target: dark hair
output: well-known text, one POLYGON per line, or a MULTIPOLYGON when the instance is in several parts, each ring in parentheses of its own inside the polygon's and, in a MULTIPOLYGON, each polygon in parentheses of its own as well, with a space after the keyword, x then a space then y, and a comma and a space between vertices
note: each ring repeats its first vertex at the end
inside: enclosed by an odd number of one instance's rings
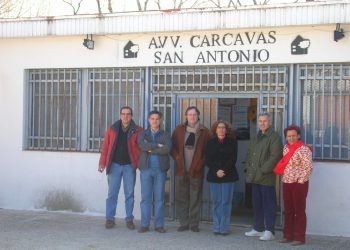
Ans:
POLYGON ((150 117, 150 116, 155 114, 159 116, 160 120, 163 116, 161 112, 156 110, 152 110, 152 112, 151 110, 148 116, 149 119, 150 117))
POLYGON ((200 112, 196 106, 191 106, 187 108, 185 112, 186 117, 188 112, 188 111, 194 109, 199 117, 200 113, 200 112))
POLYGON ((217 121, 212 125, 210 130, 212 137, 215 137, 216 135, 216 131, 219 124, 224 124, 226 129, 226 137, 236 138, 235 133, 231 126, 227 121, 223 120, 222 121, 221 119, 217 121))
POLYGON ((126 109, 130 110, 131 116, 133 115, 133 111, 131 107, 127 106, 124 106, 120 108, 120 115, 122 112, 122 110, 126 109))
MULTIPOLYGON (((188 111, 191 110, 195 110, 198 116, 198 122, 200 120, 199 115, 200 117, 200 112, 198 108, 195 106, 191 106, 187 108, 185 112, 185 116, 188 116, 187 115, 188 111)), ((188 124, 187 117, 186 117, 186 121, 185 124, 187 125, 188 124)))
POLYGON ((293 125, 290 125, 284 129, 284 136, 286 137, 288 131, 295 130, 299 136, 301 133, 301 128, 298 126, 291 124, 293 125))

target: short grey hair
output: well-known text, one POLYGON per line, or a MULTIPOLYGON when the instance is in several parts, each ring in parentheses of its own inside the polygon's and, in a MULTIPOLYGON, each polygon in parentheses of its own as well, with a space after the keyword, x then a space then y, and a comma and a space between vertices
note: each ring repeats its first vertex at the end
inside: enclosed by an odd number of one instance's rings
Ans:
POLYGON ((270 122, 271 120, 272 122, 272 117, 270 113, 266 112, 263 112, 258 115, 258 119, 262 116, 266 116, 270 122))

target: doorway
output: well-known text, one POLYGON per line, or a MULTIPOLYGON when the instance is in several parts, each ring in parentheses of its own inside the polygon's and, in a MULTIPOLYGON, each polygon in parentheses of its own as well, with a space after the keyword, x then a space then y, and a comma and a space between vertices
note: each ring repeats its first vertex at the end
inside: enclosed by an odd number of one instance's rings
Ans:
MULTIPOLYGON (((256 135, 258 130, 257 123, 257 116, 258 110, 266 112, 270 112, 274 121, 274 127, 276 131, 281 131, 283 127, 284 115, 284 106, 270 105, 277 102, 270 97, 272 101, 267 103, 269 105, 264 105, 264 96, 260 97, 239 97, 235 98, 206 96, 193 97, 187 96, 177 96, 177 101, 175 119, 176 125, 184 122, 185 118, 184 111, 190 106, 196 106, 200 112, 200 120, 208 129, 217 119, 223 119, 230 123, 236 134, 238 146, 238 152, 236 166, 239 176, 239 180, 235 184, 235 189, 233 197, 232 224, 245 225, 252 225, 253 219, 253 215, 251 193, 251 185, 245 183, 246 167, 246 156, 250 140, 256 135)), ((209 184, 204 177, 203 188, 203 195, 202 199, 201 216, 202 221, 212 221, 212 205, 210 195, 209 184)), ((276 222, 277 226, 281 225, 282 221, 281 214, 282 214, 281 201, 281 191, 278 179, 276 185, 277 200, 278 210, 276 222)), ((205 177, 208 170, 205 167, 205 177)), ((176 217, 174 209, 174 219, 176 217)), ((175 199, 174 194, 171 198, 175 199)))
POLYGON ((230 123, 236 135, 238 150, 237 155, 236 168, 240 179, 235 183, 232 206, 232 216, 231 221, 233 224, 246 225, 252 225, 253 221, 252 201, 251 184, 246 184, 245 180, 246 174, 246 157, 250 139, 256 135, 257 127, 257 98, 220 98, 219 101, 217 118, 224 120, 230 123))

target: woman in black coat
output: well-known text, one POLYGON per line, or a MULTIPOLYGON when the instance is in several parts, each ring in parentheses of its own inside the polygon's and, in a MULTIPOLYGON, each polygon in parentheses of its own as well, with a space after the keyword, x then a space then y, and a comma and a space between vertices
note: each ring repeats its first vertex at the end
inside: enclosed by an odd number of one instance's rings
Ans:
POLYGON ((232 134, 232 130, 229 124, 225 121, 219 120, 212 126, 211 131, 214 136, 207 144, 205 153, 206 159, 206 164, 209 168, 207 176, 207 180, 210 184, 210 191, 213 204, 213 231, 215 235, 221 234, 222 235, 228 235, 230 232, 230 223, 232 204, 232 200, 234 188, 234 182, 238 180, 238 174, 235 165, 237 157, 237 142, 232 134))

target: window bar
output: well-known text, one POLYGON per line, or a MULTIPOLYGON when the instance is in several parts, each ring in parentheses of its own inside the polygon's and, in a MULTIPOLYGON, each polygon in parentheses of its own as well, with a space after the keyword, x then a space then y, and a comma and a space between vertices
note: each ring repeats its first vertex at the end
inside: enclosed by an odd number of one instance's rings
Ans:
POLYGON ((245 80, 244 81, 244 90, 246 93, 247 89, 247 66, 245 66, 244 69, 245 80))
POLYGON ((224 92, 225 90, 225 68, 224 67, 220 69, 222 70, 221 77, 221 83, 222 87, 221 91, 224 92))
POLYGON ((240 75, 239 77, 240 67, 237 67, 236 70, 237 74, 236 81, 236 91, 239 92, 239 81, 240 83, 239 79, 240 75))
POLYGON ((128 74, 128 69, 126 69, 125 76, 126 74, 125 79, 125 105, 129 106, 128 105, 128 97, 129 99, 128 93, 128 89, 129 85, 128 87, 129 83, 128 85, 129 81, 128 74))
POLYGON ((185 90, 188 91, 188 72, 189 71, 185 70, 185 90))
MULTIPOLYGON (((316 131, 316 99, 317 101, 316 93, 317 95, 314 82, 311 82, 311 91, 313 91, 313 95, 311 96, 313 100, 312 102, 313 108, 313 116, 312 120, 313 120, 312 124, 313 140, 313 144, 312 142, 313 148, 315 148, 316 142, 316 137, 315 133, 316 131)), ((308 80, 308 65, 306 65, 305 68, 305 73, 306 83, 308 80)))
POLYGON ((263 91, 263 67, 261 66, 259 67, 260 71, 260 91, 263 91))
MULTIPOLYGON (((322 85, 323 85, 322 87, 320 83, 320 89, 322 89, 322 110, 321 108, 323 122, 321 122, 321 127, 323 132, 322 141, 321 139, 322 144, 321 145, 322 149, 322 153, 321 156, 323 160, 324 158, 324 124, 325 116, 324 112, 325 108, 324 90, 325 84, 324 85, 325 79, 325 66, 323 63, 322 68, 323 68, 322 72, 323 76, 322 85)), ((314 73, 314 83, 315 81, 315 71, 314 73)))
POLYGON ((99 82, 98 87, 99 85, 99 90, 98 95, 99 93, 98 112, 99 110, 98 117, 98 138, 93 138, 98 140, 98 149, 102 148, 101 147, 101 135, 102 119, 102 79, 102 68, 100 68, 99 71, 99 82))
POLYGON ((53 149, 53 115, 54 97, 54 93, 53 89, 54 89, 53 69, 50 70, 51 74, 51 88, 50 105, 50 122, 50 149, 53 149))
POLYGON ((60 149, 59 148, 59 119, 60 117, 59 112, 60 96, 59 88, 60 82, 60 71, 58 68, 57 73, 57 98, 56 115, 56 142, 57 142, 56 146, 56 150, 60 149))
MULTIPOLYGON (((309 109, 311 112, 312 98, 312 87, 311 85, 310 92, 309 94, 306 80, 304 78, 304 84, 302 87, 301 82, 301 72, 300 74, 301 68, 299 64, 297 66, 297 76, 298 86, 301 86, 301 92, 300 90, 301 95, 300 99, 302 100, 302 114, 303 114, 305 107, 305 101, 304 97, 305 97, 307 101, 308 99, 309 109), (304 90, 304 94, 303 96, 303 92, 304 90)), ((304 130, 304 141, 306 144, 310 144, 310 142, 307 140, 309 131, 307 126, 304 130)), ((312 143, 313 145, 313 141, 311 141, 311 145, 312 143)), ((315 133, 311 133, 311 135, 313 134, 315 133)), ((301 119, 304 120, 304 119, 305 118, 301 119)), ((311 126, 310 129, 311 131, 311 126)))
POLYGON ((118 91, 118 113, 120 116, 119 112, 120 113, 119 111, 121 107, 121 97, 122 93, 121 95, 122 78, 122 70, 123 69, 119 68, 119 84, 118 88, 119 86, 118 91))
POLYGON ((62 142, 63 147, 62 147, 64 151, 65 149, 65 141, 66 139, 65 132, 66 118, 67 120, 66 113, 66 80, 66 69, 63 69, 63 76, 64 74, 63 81, 63 112, 62 129, 62 136, 63 144, 62 142))
POLYGON ((215 85, 214 90, 217 91, 218 91, 218 78, 217 67, 214 67, 214 83, 215 85))
MULTIPOLYGON (((105 126, 100 125, 102 126, 99 129, 99 149, 101 149, 101 141, 102 143, 105 127, 107 130, 108 124, 108 116, 109 118, 108 111, 108 107, 109 93, 108 88, 109 90, 109 78, 108 76, 110 69, 105 69, 106 74, 105 81, 105 120, 105 126)), ((101 80, 101 85, 102 83, 102 78, 101 80)), ((102 118, 101 120, 101 125, 102 123, 102 118)), ((101 95, 102 97, 102 92, 101 95)))
POLYGON ((31 116, 32 120, 31 121, 32 125, 31 132, 31 148, 33 149, 35 146, 35 111, 35 79, 34 72, 31 72, 31 97, 32 95, 31 116))
POLYGON ((252 91, 255 91, 255 68, 257 67, 253 66, 252 69, 252 91))
POLYGON ((272 91, 272 87, 271 84, 272 86, 271 77, 271 66, 268 66, 267 69, 267 89, 269 92, 272 91))
POLYGON ((116 111, 115 106, 115 70, 117 69, 113 68, 112 71, 113 76, 112 85, 112 97, 111 95, 112 101, 112 121, 110 122, 114 123, 115 119, 115 115, 116 111))
POLYGON ((340 66, 340 79, 339 81, 340 87, 338 91, 339 91, 339 126, 339 138, 338 149, 339 147, 338 155, 338 159, 341 160, 342 158, 342 128, 343 130, 342 121, 342 111, 343 113, 342 106, 342 101, 343 97, 342 92, 343 89, 341 85, 342 85, 343 81, 343 68, 341 63, 340 66))
MULTIPOLYGON (((333 93, 334 75, 333 77, 334 70, 334 66, 335 65, 331 64, 331 84, 330 89, 331 87, 330 99, 331 103, 330 104, 330 121, 332 121, 330 125, 331 129, 330 130, 330 140, 329 144, 330 150, 330 158, 333 158, 333 136, 336 136, 334 135, 333 134, 333 127, 337 125, 332 122, 336 120, 333 120, 333 93)), ((335 119, 335 116, 334 117, 335 119)))
MULTIPOLYGON (((135 70, 133 70, 132 73, 133 78, 132 85, 132 93, 133 91, 132 98, 132 104, 134 110, 135 108, 135 81, 136 83, 135 74, 135 70)), ((139 74, 141 78, 141 69, 139 69, 140 73, 139 74)), ((139 77, 139 82, 141 82, 141 80, 139 77)), ((141 121, 139 121, 139 124, 141 124, 141 121)))
POLYGON ((192 75, 192 81, 193 91, 195 91, 195 68, 193 68, 192 75))
POLYGON ((45 105, 44 120, 44 148, 47 149, 47 69, 45 69, 45 92, 44 101, 45 105))
POLYGON ((232 91, 232 67, 228 68, 230 69, 229 72, 230 73, 229 80, 229 89, 231 93, 232 91))
POLYGON ((42 114, 41 109, 41 70, 38 71, 39 78, 38 87, 39 85, 38 98, 38 133, 37 137, 38 143, 38 148, 41 149, 42 149, 41 144, 41 112, 42 114))
POLYGON ((204 68, 200 67, 199 70, 199 88, 201 92, 202 90, 202 83, 203 79, 202 70, 204 68))
MULTIPOLYGON (((82 135, 80 135, 80 123, 79 123, 81 118, 79 114, 80 113, 78 108, 80 107, 80 103, 82 92, 81 90, 80 92, 81 86, 81 72, 80 70, 76 70, 76 76, 77 76, 76 80, 76 84, 75 86, 76 90, 75 97, 75 121, 76 125, 75 128, 75 149, 77 150, 82 148, 78 145, 78 138, 82 135)), ((80 141, 79 143, 80 144, 80 141)))
POLYGON ((279 68, 277 65, 276 70, 276 78, 275 87, 275 91, 279 91, 279 68))
POLYGON ((70 73, 69 90, 69 150, 72 150, 72 82, 73 80, 72 71, 71 69, 69 75, 70 73))
POLYGON ((95 106, 96 98, 95 91, 96 87, 95 76, 95 69, 93 69, 92 76, 90 80, 92 85, 92 119, 90 122, 90 123, 92 127, 90 130, 91 136, 91 146, 92 150, 95 150, 95 106))

